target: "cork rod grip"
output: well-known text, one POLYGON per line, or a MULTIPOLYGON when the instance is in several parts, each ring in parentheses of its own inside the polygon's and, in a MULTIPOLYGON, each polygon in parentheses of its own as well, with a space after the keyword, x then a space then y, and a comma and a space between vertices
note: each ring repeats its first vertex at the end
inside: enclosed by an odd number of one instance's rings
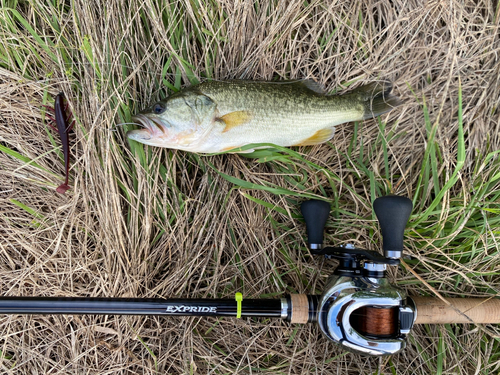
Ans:
POLYGON ((309 311, 309 304, 308 300, 307 295, 303 294, 293 294, 289 297, 291 297, 291 323, 304 324, 308 323, 309 311))
POLYGON ((450 304, 449 306, 443 301, 437 298, 427 297, 411 297, 416 306, 417 316, 415 324, 437 324, 460 323, 493 324, 500 323, 500 299, 494 298, 445 298, 450 304))

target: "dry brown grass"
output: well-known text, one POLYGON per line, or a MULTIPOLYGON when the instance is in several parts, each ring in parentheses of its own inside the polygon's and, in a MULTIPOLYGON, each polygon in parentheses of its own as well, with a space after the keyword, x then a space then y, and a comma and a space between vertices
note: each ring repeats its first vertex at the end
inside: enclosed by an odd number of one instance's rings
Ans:
MULTIPOLYGON (((300 193, 336 196, 342 221, 329 224, 328 239, 377 249, 381 241, 369 209, 372 184, 412 197, 416 191, 428 138, 421 103, 425 97, 432 124, 436 124, 437 169, 443 181, 450 176, 457 159, 457 98, 461 79, 467 158, 456 185, 445 194, 437 219, 454 226, 452 203, 462 199, 464 208, 473 200, 478 180, 491 181, 495 171, 490 163, 478 168, 486 153, 500 149, 500 13, 495 1, 274 1, 129 1, 75 1, 56 8, 42 2, 18 2, 17 9, 41 38, 41 42, 21 23, 7 24, 9 2, 0 13, 0 144, 33 160, 45 170, 2 152, 0 158, 0 284, 2 295, 45 296, 156 297, 230 297, 239 290, 247 297, 295 292, 319 293, 334 264, 310 257, 304 247, 304 226, 291 216, 298 213, 298 197, 235 188, 215 171, 262 185, 274 184, 300 193), (125 108, 135 111, 166 93, 162 78, 185 85, 194 80, 185 62, 191 65, 195 77, 262 79, 313 78, 332 90, 381 78, 391 79, 405 104, 383 117, 396 136, 388 144, 390 170, 385 177, 378 122, 366 121, 358 128, 357 143, 352 148, 354 125, 341 125, 332 144, 300 149, 304 158, 331 171, 339 179, 335 181, 299 161, 292 167, 257 162, 234 155, 199 157, 181 152, 152 149, 145 165, 128 147, 121 129, 115 126, 125 108), (47 134, 40 109, 47 91, 53 96, 64 90, 79 121, 74 133, 71 190, 64 196, 53 191, 62 180, 63 166, 47 134), (308 173, 301 186, 293 186, 284 169, 295 168, 297 176, 308 173), (283 209, 285 213, 267 209, 247 198, 244 193, 283 209), (358 168, 362 139, 365 164, 373 172, 372 179, 358 168), (14 203, 19 201, 36 212, 35 216, 14 203), (172 60, 164 78, 161 70, 170 56, 172 60), (62 31, 50 25, 50 14, 62 31)), ((261 373, 306 374, 428 374, 442 371, 447 374, 494 373, 499 367, 497 327, 416 327, 407 350, 391 359, 364 358, 344 352, 321 336, 316 326, 294 327, 285 322, 259 319, 168 318, 109 316, 13 316, 0 316, 0 372, 7 374, 200 374, 261 373)), ((462 296, 499 293, 500 278, 485 274, 499 271, 498 227, 478 229, 477 255, 461 261, 453 257, 452 239, 469 224, 466 220, 451 234, 443 229, 426 233, 427 221, 410 233, 407 250, 420 260, 417 271, 441 293, 462 296)), ((412 294, 429 292, 405 270, 392 274, 412 294)), ((415 211, 416 217, 425 210, 436 192, 429 187, 415 211)))

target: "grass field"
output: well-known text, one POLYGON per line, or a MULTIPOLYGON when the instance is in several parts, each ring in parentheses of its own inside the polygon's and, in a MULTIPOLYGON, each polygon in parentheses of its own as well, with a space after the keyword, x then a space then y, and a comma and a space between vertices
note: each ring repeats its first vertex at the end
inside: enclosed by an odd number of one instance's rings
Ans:
MULTIPOLYGON (((381 236, 371 205, 375 198, 392 192, 410 197, 415 205, 406 233, 407 267, 391 272, 390 279, 411 294, 457 297, 500 295, 500 9, 497 1, 271 1, 172 0, 168 1, 39 1, 0 0, 0 287, 4 296, 53 296, 230 298, 240 291, 247 298, 276 298, 286 293, 320 293, 336 262, 311 257, 305 245, 305 228, 300 218, 299 203, 310 196, 329 200, 333 209, 326 236, 330 244, 352 243, 362 248, 381 249, 381 236), (381 118, 339 126, 331 142, 318 146, 278 150, 250 158, 236 155, 205 156, 143 146, 125 139, 131 115, 158 99, 203 80, 237 78, 266 80, 311 78, 321 83, 333 94, 379 79, 390 79, 404 104, 381 118), (65 177, 59 137, 49 129, 42 104, 51 104, 60 90, 66 94, 77 122, 72 139, 71 189, 63 196, 54 191, 65 177)), ((390 358, 366 358, 343 351, 322 337, 317 326, 292 326, 279 320, 127 317, 123 316, 0 316, 0 374, 497 374, 500 370, 500 330, 499 326, 452 325, 415 327, 405 351, 390 358)))

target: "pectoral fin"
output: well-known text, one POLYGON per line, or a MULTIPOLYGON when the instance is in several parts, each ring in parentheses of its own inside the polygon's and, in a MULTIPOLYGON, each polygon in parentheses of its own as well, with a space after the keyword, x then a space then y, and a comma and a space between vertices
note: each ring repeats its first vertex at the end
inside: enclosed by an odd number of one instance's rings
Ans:
POLYGON ((224 122, 225 126, 223 133, 228 131, 233 128, 247 123, 251 121, 252 117, 251 113, 247 111, 234 111, 236 112, 231 112, 224 115, 217 120, 224 122))
POLYGON ((294 145, 297 146, 304 146, 315 145, 323 143, 329 140, 333 137, 335 129, 336 128, 332 127, 330 128, 322 129, 318 131, 312 136, 294 145))

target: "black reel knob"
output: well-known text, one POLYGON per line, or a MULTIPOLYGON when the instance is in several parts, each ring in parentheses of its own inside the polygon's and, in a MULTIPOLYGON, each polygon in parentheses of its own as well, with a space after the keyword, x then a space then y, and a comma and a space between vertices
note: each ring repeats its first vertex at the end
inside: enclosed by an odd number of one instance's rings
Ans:
POLYGON ((392 259, 398 259, 402 257, 403 248, 404 232, 413 207, 412 202, 409 198, 395 195, 390 195, 377 198, 373 204, 373 208, 378 219, 380 225, 383 238, 383 248, 385 257, 392 259))
POLYGON ((309 200, 303 202, 301 205, 301 211, 305 221, 308 239, 308 245, 310 250, 319 250, 322 248, 323 240, 323 231, 330 213, 330 206, 327 202, 319 200, 309 200))

